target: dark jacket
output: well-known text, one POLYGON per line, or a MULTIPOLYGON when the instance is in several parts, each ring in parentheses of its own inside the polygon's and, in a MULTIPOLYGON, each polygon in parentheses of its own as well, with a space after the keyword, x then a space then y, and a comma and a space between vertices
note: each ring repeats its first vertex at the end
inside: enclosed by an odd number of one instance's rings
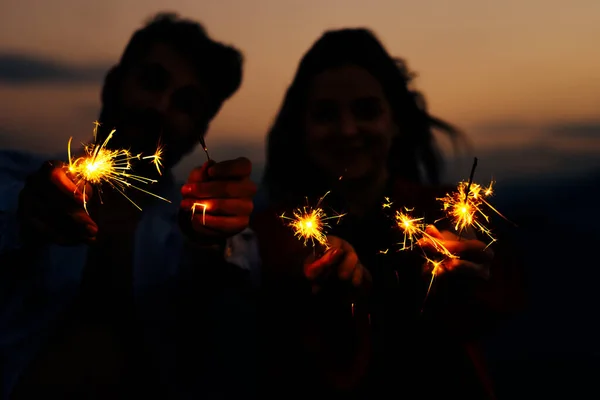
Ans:
MULTIPOLYGON (((330 233, 346 240, 354 247, 363 265, 368 268, 373 278, 373 289, 368 299, 352 299, 341 290, 324 290, 318 295, 312 295, 309 284, 302 276, 302 262, 312 250, 304 246, 279 217, 283 211, 291 212, 289 205, 273 205, 254 218, 253 227, 258 237, 263 265, 263 292, 261 312, 263 356, 267 367, 262 387, 263 393, 298 398, 323 394, 333 398, 390 398, 404 396, 413 399, 446 398, 479 399, 493 398, 493 392, 477 341, 500 320, 517 309, 522 301, 517 264, 505 260, 508 253, 498 246, 489 281, 484 282, 471 277, 455 276, 439 277, 434 284, 425 309, 421 312, 430 277, 422 273, 423 257, 419 251, 399 251, 402 233, 395 229, 390 209, 376 207, 363 218, 344 217, 339 224, 333 224, 330 233)), ((387 192, 394 208, 411 207, 415 216, 424 216, 430 222, 441 217, 441 207, 437 199, 446 193, 446 188, 436 189, 397 181, 387 192)), ((435 225, 444 229, 442 222, 435 225)))

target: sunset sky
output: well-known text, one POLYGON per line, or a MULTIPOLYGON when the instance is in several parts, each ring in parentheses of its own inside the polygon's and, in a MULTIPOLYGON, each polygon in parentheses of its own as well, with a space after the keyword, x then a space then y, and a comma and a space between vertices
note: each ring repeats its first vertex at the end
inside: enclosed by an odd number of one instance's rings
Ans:
POLYGON ((202 1, 112 0, 3 0, 0 6, 0 148, 30 149, 45 153, 62 151, 69 136, 88 138, 98 111, 102 73, 77 81, 46 81, 29 76, 17 82, 10 67, 16 58, 25 56, 57 61, 74 70, 81 67, 103 71, 116 61, 133 32, 154 12, 168 10, 202 22, 214 38, 235 45, 245 53, 245 76, 241 90, 227 103, 212 125, 207 141, 217 154, 223 157, 245 155, 259 163, 262 158, 263 138, 276 112, 301 56, 325 29, 353 26, 369 26, 379 35, 392 54, 405 58, 419 76, 415 84, 426 94, 433 113, 458 125, 469 134, 484 165, 488 156, 488 171, 497 175, 550 173, 573 168, 579 161, 587 168, 600 166, 595 159, 600 150, 600 54, 597 41, 600 36, 600 0, 559 1, 555 0, 455 0, 451 1, 357 0, 206 0, 202 1), (231 139, 236 139, 238 146, 226 153, 224 146, 231 139))

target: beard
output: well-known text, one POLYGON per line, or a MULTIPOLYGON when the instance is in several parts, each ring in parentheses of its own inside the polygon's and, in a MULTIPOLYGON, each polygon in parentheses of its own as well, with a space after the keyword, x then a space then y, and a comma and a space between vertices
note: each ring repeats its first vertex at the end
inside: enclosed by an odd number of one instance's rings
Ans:
MULTIPOLYGON (((165 169, 169 169, 173 167, 186 155, 193 151, 198 144, 201 136, 205 133, 205 129, 197 132, 184 134, 179 132, 157 111, 150 109, 126 109, 122 108, 117 112, 110 112, 106 109, 102 110, 100 121, 101 121, 104 135, 98 136, 104 139, 112 129, 116 130, 107 146, 114 149, 128 149, 133 154, 140 154, 147 156, 154 154, 158 148, 162 148, 162 163, 165 169)), ((140 168, 142 163, 138 163, 140 168)))

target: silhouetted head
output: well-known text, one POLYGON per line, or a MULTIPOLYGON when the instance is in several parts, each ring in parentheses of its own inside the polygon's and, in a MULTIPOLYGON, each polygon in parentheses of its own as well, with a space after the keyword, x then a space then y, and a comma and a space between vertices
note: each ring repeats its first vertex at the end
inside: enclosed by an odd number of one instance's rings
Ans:
POLYGON ((238 50, 212 40, 201 25, 195 22, 179 18, 174 14, 158 14, 145 26, 134 33, 126 48, 118 65, 113 68, 106 77, 102 95, 102 109, 100 121, 104 135, 113 128, 118 129, 111 141, 114 146, 130 148, 135 152, 153 153, 160 138, 165 147, 165 165, 172 166, 178 162, 183 155, 192 151, 225 100, 229 98, 240 86, 242 77, 242 55, 238 50))
POLYGON ((268 135, 267 160, 264 181, 273 199, 319 194, 311 192, 327 190, 343 174, 345 180, 375 179, 385 175, 395 179, 400 178, 411 181, 437 183, 440 175, 441 159, 431 130, 436 126, 454 135, 456 131, 450 126, 430 116, 422 96, 409 87, 412 77, 403 61, 391 57, 373 33, 365 29, 344 29, 326 32, 303 57, 293 81, 288 90, 279 113, 268 135))

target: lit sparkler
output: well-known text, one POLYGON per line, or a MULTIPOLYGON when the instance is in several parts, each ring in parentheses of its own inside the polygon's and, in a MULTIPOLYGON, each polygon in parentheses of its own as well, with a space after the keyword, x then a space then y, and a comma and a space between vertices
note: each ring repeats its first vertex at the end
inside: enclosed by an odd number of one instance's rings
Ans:
MULTIPOLYGON (((427 225, 424 221, 424 217, 418 218, 411 215, 411 213, 415 210, 404 207, 404 211, 396 211, 394 217, 396 225, 404 234, 402 244, 400 251, 405 250, 413 250, 414 245, 421 239, 425 238, 429 240, 437 251, 448 258, 455 258, 457 257, 446 249, 441 241, 427 233, 426 229, 427 225)), ((382 208, 390 208, 392 204, 389 198, 386 197, 382 208)), ((388 250, 381 251, 382 254, 386 254, 388 250)))
MULTIPOLYGON (((445 247, 442 241, 432 236, 426 231, 427 225, 423 217, 416 217, 410 214, 415 210, 404 207, 404 211, 396 211, 394 217, 397 228, 403 233, 403 241, 400 243, 402 247, 398 251, 413 250, 415 244, 424 239, 428 240, 436 251, 442 256, 442 260, 434 260, 430 258, 424 253, 424 257, 426 261, 427 265, 431 266, 431 279, 425 297, 424 304, 427 299, 436 276, 443 272, 443 263, 447 260, 459 258, 445 247)), ((387 196, 382 206, 384 208, 391 208, 392 203, 387 196)), ((387 254, 389 249, 379 252, 382 254, 387 254)), ((397 281, 398 277, 396 273, 397 281)))
POLYGON ((460 182, 457 187, 456 191, 445 195, 445 197, 436 199, 441 202, 448 218, 453 222, 455 231, 458 232, 460 240, 464 231, 469 227, 473 227, 489 238, 488 248, 496 240, 491 231, 486 225, 490 220, 489 215, 484 212, 484 207, 494 212, 506 221, 511 222, 486 200, 494 195, 493 185, 495 181, 491 181, 489 185, 485 187, 473 182, 473 176, 475 168, 477 164, 477 158, 475 158, 470 178, 468 182, 460 182))
POLYGON ((158 174, 162 176, 162 172, 161 168, 163 167, 162 162, 162 157, 164 149, 164 147, 159 141, 156 152, 153 155, 147 156, 142 157, 142 159, 147 159, 151 160, 150 162, 155 165, 157 170, 158 174))
POLYGON ((196 211, 196 208, 202 208, 202 224, 205 225, 205 220, 206 214, 207 204, 203 203, 194 203, 191 208, 191 218, 192 220, 194 216, 196 211))
POLYGON ((323 247, 327 250, 329 249, 326 233, 327 229, 332 228, 327 221, 334 220, 338 221, 346 214, 338 214, 329 216, 322 207, 323 199, 331 192, 327 192, 324 196, 322 196, 314 207, 307 205, 292 212, 292 217, 287 217, 284 213, 279 217, 289 221, 288 225, 294 230, 295 236, 304 241, 305 247, 310 241, 313 248, 319 245, 323 247))
POLYGON ((85 187, 87 182, 97 188, 100 196, 102 183, 106 183, 115 189, 140 210, 142 209, 125 193, 127 189, 132 188, 170 203, 170 201, 135 185, 134 183, 149 184, 157 182, 156 180, 130 173, 133 160, 152 159, 160 174, 162 147, 158 147, 156 154, 142 158, 142 154, 134 155, 127 149, 110 149, 106 147, 116 130, 112 130, 102 144, 97 143, 97 132, 100 122, 94 122, 94 143, 84 145, 84 156, 76 158, 71 156, 71 148, 72 136, 68 142, 68 155, 69 161, 68 170, 75 178, 76 187, 83 185, 84 207, 87 213, 87 203, 85 199, 85 187))

